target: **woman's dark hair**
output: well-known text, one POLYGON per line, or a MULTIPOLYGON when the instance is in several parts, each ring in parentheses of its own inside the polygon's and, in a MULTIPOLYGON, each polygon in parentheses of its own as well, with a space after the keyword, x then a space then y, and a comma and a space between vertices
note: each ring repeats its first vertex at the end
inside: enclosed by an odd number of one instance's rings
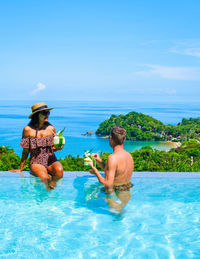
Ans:
POLYGON ((35 113, 31 118, 31 120, 29 124, 27 125, 34 127, 34 128, 38 128, 39 126, 39 112, 35 113))

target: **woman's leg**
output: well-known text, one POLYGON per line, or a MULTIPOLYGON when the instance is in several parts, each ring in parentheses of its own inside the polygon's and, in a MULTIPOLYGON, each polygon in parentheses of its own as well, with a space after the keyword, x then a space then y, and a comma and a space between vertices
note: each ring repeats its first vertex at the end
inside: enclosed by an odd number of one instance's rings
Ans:
POLYGON ((49 187, 49 182, 51 177, 49 175, 47 170, 43 165, 39 164, 33 164, 31 165, 30 166, 30 170, 32 174, 38 177, 40 177, 41 181, 46 185, 47 190, 51 189, 49 187))
POLYGON ((56 161, 47 168, 48 172, 52 177, 51 182, 50 180, 49 186, 53 188, 56 187, 56 182, 63 177, 63 168, 59 161, 56 161))

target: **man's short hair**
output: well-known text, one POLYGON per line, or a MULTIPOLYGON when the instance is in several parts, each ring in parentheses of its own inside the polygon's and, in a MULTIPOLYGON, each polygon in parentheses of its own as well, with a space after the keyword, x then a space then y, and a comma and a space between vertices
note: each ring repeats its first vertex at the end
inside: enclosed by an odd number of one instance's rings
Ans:
POLYGON ((122 145, 124 142, 126 138, 126 131, 123 127, 119 126, 115 126, 117 127, 113 127, 111 130, 111 134, 112 138, 117 145, 122 145))

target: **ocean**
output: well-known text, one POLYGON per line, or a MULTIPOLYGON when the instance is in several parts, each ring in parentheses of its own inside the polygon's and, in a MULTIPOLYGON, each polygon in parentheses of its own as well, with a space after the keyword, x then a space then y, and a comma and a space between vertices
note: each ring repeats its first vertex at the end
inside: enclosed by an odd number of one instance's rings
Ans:
MULTIPOLYGON (((50 114, 49 121, 52 125, 54 125, 57 131, 61 130, 65 127, 64 135, 67 142, 61 151, 56 152, 56 156, 59 158, 63 158, 67 155, 78 156, 76 155, 83 156, 85 150, 89 150, 93 148, 93 152, 112 152, 112 149, 110 148, 108 139, 103 139, 98 137, 94 134, 90 136, 83 136, 82 134, 88 131, 91 131, 95 133, 100 123, 107 119, 113 114, 117 115, 122 114, 126 114, 132 111, 140 112, 151 116, 161 121, 166 124, 170 124, 175 125, 183 119, 181 118, 199 117, 200 111, 198 104, 181 104, 179 103, 175 104, 143 102, 119 102, 97 101, 47 101, 48 107, 54 107, 50 114)), ((0 101, 0 146, 8 146, 13 149, 17 154, 21 155, 22 149, 19 145, 21 138, 23 129, 30 121, 28 118, 31 112, 31 106, 38 101, 15 101, 0 101)), ((169 150, 172 146, 168 143, 159 142, 153 141, 126 141, 124 146, 126 150, 130 152, 139 149, 143 146, 149 145, 160 150, 169 150)))

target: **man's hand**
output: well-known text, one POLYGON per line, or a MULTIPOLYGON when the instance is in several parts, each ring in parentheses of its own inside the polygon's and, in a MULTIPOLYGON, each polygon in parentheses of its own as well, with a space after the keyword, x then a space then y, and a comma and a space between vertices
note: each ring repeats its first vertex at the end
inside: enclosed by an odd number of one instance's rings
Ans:
POLYGON ((98 153, 94 153, 93 152, 92 157, 95 161, 101 168, 102 169, 104 170, 105 168, 105 164, 100 157, 98 153))
POLYGON ((92 156, 95 160, 97 162, 102 162, 102 161, 98 153, 93 153, 92 156))

